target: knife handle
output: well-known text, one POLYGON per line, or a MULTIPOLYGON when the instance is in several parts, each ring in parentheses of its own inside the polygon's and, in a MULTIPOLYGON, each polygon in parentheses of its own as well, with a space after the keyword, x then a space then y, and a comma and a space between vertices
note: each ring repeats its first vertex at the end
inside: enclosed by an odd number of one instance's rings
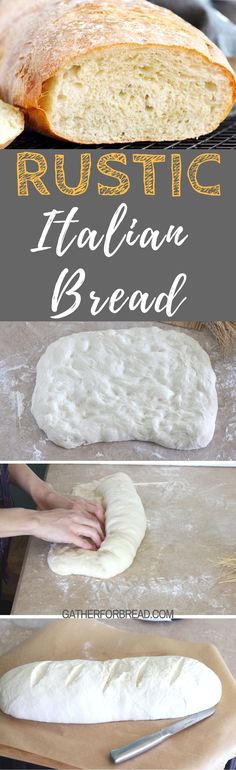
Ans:
POLYGON ((152 748, 153 748, 161 743, 165 740, 170 737, 171 733, 167 729, 163 729, 163 730, 148 736, 142 738, 127 744, 117 749, 113 749, 111 752, 111 757, 112 761, 116 764, 126 761, 139 755, 152 748))

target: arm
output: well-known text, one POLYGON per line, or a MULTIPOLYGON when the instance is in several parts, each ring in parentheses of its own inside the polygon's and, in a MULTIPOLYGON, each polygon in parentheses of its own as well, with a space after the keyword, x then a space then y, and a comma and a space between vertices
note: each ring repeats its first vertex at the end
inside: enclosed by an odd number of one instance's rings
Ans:
POLYGON ((10 481, 23 490, 32 498, 39 508, 39 499, 47 494, 52 488, 52 486, 37 476, 32 469, 30 469, 27 465, 21 464, 9 464, 8 468, 9 468, 10 481))
POLYGON ((82 509, 85 514, 90 513, 97 517, 102 526, 104 526, 104 512, 102 506, 98 503, 89 501, 79 497, 75 497, 59 493, 54 489, 52 485, 39 478, 27 465, 19 464, 9 464, 9 468, 10 480, 31 496, 37 506, 41 510, 45 509, 50 510, 60 508, 68 509, 77 511, 82 509))
POLYGON ((46 541, 52 542, 72 544, 83 548, 87 550, 97 550, 104 539, 104 532, 97 518, 92 514, 84 514, 82 510, 77 512, 70 510, 61 509, 41 512, 20 508, 14 508, 10 509, 2 509, 0 513, 0 538, 11 537, 23 535, 33 535, 46 541))
POLYGON ((16 536, 25 535, 29 535, 34 534, 34 530, 35 524, 34 515, 36 512, 32 510, 28 510, 21 508, 17 508, 5 509, 6 508, 0 510, 0 538, 6 538, 16 536))
POLYGON ((42 510, 38 511, 21 508, 2 509, 0 517, 0 537, 9 537, 21 535, 33 535, 50 542, 67 543, 79 546, 88 550, 96 550, 104 539, 104 513, 101 506, 86 500, 58 494, 51 485, 43 481, 29 468, 25 465, 19 464, 9 464, 10 480, 31 495, 35 502, 42 510))

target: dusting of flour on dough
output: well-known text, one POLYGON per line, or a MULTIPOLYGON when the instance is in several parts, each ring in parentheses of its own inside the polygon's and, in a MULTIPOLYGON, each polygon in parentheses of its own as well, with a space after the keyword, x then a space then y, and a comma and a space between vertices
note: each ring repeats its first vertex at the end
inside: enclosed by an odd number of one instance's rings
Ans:
POLYGON ((194 338, 172 330, 164 331, 154 326, 115 330, 82 332, 64 337, 50 344, 38 363, 36 384, 32 399, 32 413, 39 426, 54 443, 69 449, 86 444, 132 440, 147 441, 174 449, 195 449, 207 446, 213 437, 217 411, 217 398, 215 386, 215 376, 208 355, 194 338))

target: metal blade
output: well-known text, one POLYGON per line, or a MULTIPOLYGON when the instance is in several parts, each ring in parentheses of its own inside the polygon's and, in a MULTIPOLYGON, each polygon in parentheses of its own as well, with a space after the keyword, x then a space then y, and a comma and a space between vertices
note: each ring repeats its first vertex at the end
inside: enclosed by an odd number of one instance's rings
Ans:
POLYGON ((215 708, 209 708, 211 709, 204 710, 196 713, 179 721, 172 725, 167 728, 169 733, 172 735, 178 733, 178 732, 187 728, 194 724, 207 718, 215 713, 215 708))
POLYGON ((173 735, 191 726, 209 717, 215 713, 215 708, 211 708, 203 711, 198 712, 175 723, 159 731, 143 737, 119 748, 111 750, 111 759, 116 764, 126 761, 157 746, 173 735))

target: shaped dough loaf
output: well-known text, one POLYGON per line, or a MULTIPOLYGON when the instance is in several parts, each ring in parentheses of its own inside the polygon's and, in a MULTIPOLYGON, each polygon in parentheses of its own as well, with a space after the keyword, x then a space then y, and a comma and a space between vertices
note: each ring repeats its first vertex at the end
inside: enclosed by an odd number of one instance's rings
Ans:
POLYGON ((86 551, 75 546, 65 545, 54 545, 50 548, 48 556, 48 564, 52 571, 62 575, 75 574, 107 579, 124 571, 132 564, 139 546, 143 539, 146 529, 146 517, 142 503, 129 476, 124 473, 118 473, 88 484, 77 485, 71 494, 102 502, 105 508, 105 519, 106 537, 98 551, 86 551))
POLYGON ((36 662, 20 666, 4 674, 0 681, 0 707, 3 712, 17 718, 46 722, 73 723, 100 723, 127 720, 146 720, 174 718, 180 718, 214 706, 221 698, 221 683, 217 675, 203 663, 190 658, 175 656, 159 656, 116 659, 103 661, 93 660, 77 660, 36 662))
POLYGON ((38 362, 36 384, 32 400, 32 413, 40 428, 44 430, 50 440, 66 448, 71 448, 87 443, 134 440, 157 442, 166 447, 186 450, 204 447, 210 442, 214 433, 217 410, 217 399, 215 385, 215 377, 208 355, 195 340, 186 334, 170 330, 162 330, 154 326, 145 328, 139 326, 135 328, 77 333, 60 339, 50 345, 38 362))

